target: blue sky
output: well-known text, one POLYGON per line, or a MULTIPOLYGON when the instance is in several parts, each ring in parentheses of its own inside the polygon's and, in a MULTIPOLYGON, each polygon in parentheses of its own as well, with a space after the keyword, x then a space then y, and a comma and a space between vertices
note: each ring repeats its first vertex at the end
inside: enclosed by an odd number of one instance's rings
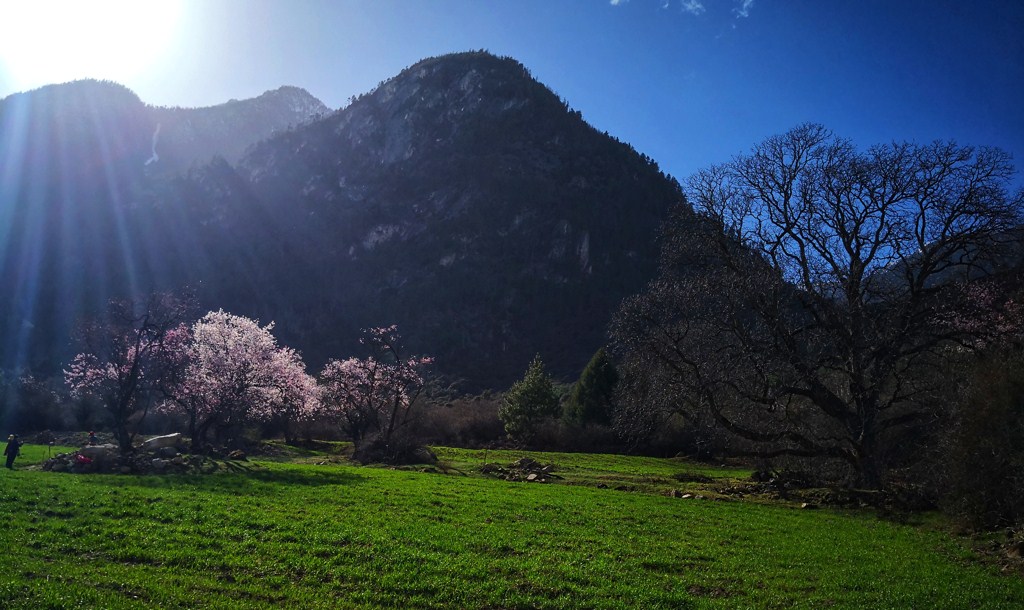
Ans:
POLYGON ((201 0, 150 4, 95 0, 88 14, 54 0, 27 2, 0 0, 0 95, 86 76, 125 83, 150 104, 196 106, 250 97, 285 84, 304 87, 334 109, 424 57, 479 48, 518 59, 596 127, 632 144, 679 178, 744 150, 766 137, 807 121, 820 122, 861 146, 894 140, 954 139, 963 144, 994 145, 1010 151, 1024 171, 1024 1, 819 0, 201 0))

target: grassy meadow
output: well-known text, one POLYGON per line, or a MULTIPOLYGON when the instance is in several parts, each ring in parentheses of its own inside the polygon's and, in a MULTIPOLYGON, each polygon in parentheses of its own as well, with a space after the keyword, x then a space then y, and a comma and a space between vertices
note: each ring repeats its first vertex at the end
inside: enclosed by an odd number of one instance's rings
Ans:
POLYGON ((1024 580, 977 561, 964 543, 934 527, 893 523, 866 511, 805 510, 782 504, 667 497, 665 489, 689 489, 673 477, 697 474, 723 479, 745 477, 744 470, 641 457, 437 449, 441 464, 426 470, 351 466, 342 456, 305 450, 263 461, 221 462, 214 474, 165 476, 81 475, 44 472, 33 466, 46 457, 47 447, 26 446, 15 471, 0 471, 0 608, 17 608, 1019 608, 1024 600, 1024 580), (507 463, 526 455, 555 466, 561 480, 553 484, 512 483, 482 476, 476 468, 485 461, 507 463))

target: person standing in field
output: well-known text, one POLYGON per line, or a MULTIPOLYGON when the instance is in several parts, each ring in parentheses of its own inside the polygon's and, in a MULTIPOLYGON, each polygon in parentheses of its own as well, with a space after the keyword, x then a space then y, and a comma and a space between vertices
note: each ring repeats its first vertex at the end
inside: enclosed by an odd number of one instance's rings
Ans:
POLYGON ((4 451, 6 458, 6 467, 9 469, 13 469, 13 464, 20 451, 21 443, 17 435, 12 435, 9 436, 7 445, 4 451))

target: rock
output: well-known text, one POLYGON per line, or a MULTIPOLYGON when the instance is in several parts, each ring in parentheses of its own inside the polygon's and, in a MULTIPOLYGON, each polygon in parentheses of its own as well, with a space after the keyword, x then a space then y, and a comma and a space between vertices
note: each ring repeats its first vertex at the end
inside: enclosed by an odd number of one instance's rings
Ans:
POLYGON ((535 473, 530 473, 526 478, 527 481, 537 481, 539 476, 535 473))
POLYGON ((806 509, 811 510, 816 509, 819 507, 817 505, 810 503, 805 502, 801 504, 800 508, 802 509, 806 509))
POLYGON ((175 465, 180 466, 186 464, 184 459, 181 455, 177 455, 171 459, 171 463, 175 465))
POLYGON ((437 464, 438 459, 435 453, 430 448, 423 446, 425 447, 418 447, 412 451, 412 459, 417 463, 430 464, 437 464))
POLYGON ((1019 559, 1024 557, 1024 542, 1018 542, 1010 544, 1007 548, 1006 553, 1007 557, 1015 559, 1019 559))
POLYGON ((689 493, 685 493, 680 496, 681 499, 689 499, 693 498, 693 495, 689 493))
POLYGON ((155 470, 160 471, 165 469, 169 463, 168 461, 160 458, 154 458, 151 463, 155 470))
POLYGON ((83 447, 77 453, 92 460, 101 461, 114 459, 119 455, 118 447, 113 444, 103 444, 83 447))
POLYGON ((50 469, 54 472, 64 472, 68 470, 68 465, 61 461, 53 463, 50 469))
POLYGON ((178 455, 178 451, 176 447, 170 446, 166 446, 164 447, 160 447, 156 452, 157 457, 165 459, 172 459, 178 455))
POLYGON ((179 446, 183 441, 183 436, 180 432, 167 435, 154 437, 147 440, 142 443, 142 449, 148 451, 155 451, 162 448, 179 446))
POLYGON ((505 469, 496 463, 485 463, 479 469, 482 474, 499 473, 504 473, 505 469))
POLYGON ((597 486, 597 488, 602 489, 607 489, 608 487, 608 485, 604 483, 599 483, 597 486))
POLYGON ((228 454, 227 459, 231 460, 242 461, 247 461, 247 456, 245 452, 241 450, 233 450, 228 454))

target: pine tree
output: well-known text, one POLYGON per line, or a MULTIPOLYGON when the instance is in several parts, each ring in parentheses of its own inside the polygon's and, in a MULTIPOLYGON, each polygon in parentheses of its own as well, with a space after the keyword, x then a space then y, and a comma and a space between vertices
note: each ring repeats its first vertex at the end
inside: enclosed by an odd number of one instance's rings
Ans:
POLYGON ((575 384, 566 406, 565 415, 568 420, 583 424, 593 423, 610 424, 613 392, 619 378, 618 371, 608 356, 604 348, 600 348, 594 355, 581 374, 579 381, 575 384))
POLYGON ((530 364, 522 380, 515 382, 505 396, 499 411, 499 416, 509 437, 522 442, 531 441, 543 419, 555 417, 559 414, 558 398, 551 378, 546 372, 541 358, 538 354, 530 364))

